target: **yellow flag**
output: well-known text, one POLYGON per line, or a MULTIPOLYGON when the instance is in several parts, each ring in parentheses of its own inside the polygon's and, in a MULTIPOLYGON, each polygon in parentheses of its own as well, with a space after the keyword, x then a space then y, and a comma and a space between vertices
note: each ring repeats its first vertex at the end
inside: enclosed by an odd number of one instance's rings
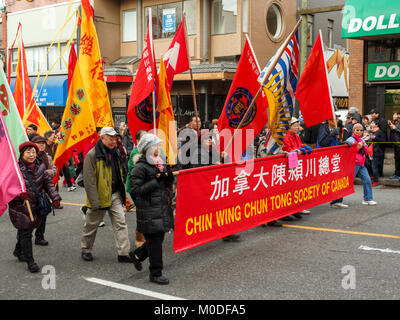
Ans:
MULTIPOLYGON (((78 153, 82 152, 85 146, 92 141, 93 137, 96 132, 96 126, 90 106, 90 102, 82 79, 80 67, 80 61, 76 61, 76 63, 72 78, 70 82, 68 97, 61 124, 59 136, 59 144, 54 159, 54 163, 59 170, 71 156, 75 148, 78 153)), ((75 54, 75 51, 72 46, 71 50, 71 54, 75 54)))
POLYGON ((157 105, 159 114, 158 123, 158 128, 157 133, 158 137, 164 141, 162 147, 163 150, 167 158, 167 163, 170 165, 176 165, 177 149, 177 138, 175 121, 172 106, 168 85, 168 80, 164 63, 162 58, 160 63, 159 80, 159 84, 157 92, 157 105))
POLYGON ((100 53, 100 49, 96 30, 93 19, 93 11, 88 0, 82 0, 82 9, 81 32, 79 56, 79 60, 81 65, 82 77, 83 82, 87 91, 87 99, 89 99, 93 114, 94 119, 97 127, 112 127, 114 126, 107 88, 104 76, 103 61, 100 53))

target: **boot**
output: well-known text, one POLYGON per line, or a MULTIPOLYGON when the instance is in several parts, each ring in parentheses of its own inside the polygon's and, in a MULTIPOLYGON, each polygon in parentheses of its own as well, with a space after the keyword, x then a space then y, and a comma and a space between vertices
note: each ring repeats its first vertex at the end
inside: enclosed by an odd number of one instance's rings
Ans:
POLYGON ((17 242, 16 246, 13 252, 13 255, 18 258, 19 261, 22 262, 24 261, 21 250, 20 245, 20 244, 21 243, 17 242))
POLYGON ((39 271, 39 269, 38 265, 34 262, 32 244, 32 231, 28 231, 22 230, 20 236, 21 257, 26 263, 27 261, 28 269, 30 272, 34 273, 39 271))

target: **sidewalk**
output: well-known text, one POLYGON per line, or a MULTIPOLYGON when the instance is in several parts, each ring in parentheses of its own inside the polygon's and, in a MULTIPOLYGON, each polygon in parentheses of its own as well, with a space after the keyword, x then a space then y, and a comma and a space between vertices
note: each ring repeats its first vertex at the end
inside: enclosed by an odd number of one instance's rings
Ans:
MULTIPOLYGON (((385 153, 385 159, 383 171, 384 175, 383 177, 379 178, 379 181, 380 185, 391 187, 400 187, 400 180, 393 180, 388 178, 394 175, 395 168, 394 163, 394 153, 392 148, 388 148, 385 153)), ((357 184, 361 185, 362 183, 360 179, 356 178, 354 183, 357 184)))

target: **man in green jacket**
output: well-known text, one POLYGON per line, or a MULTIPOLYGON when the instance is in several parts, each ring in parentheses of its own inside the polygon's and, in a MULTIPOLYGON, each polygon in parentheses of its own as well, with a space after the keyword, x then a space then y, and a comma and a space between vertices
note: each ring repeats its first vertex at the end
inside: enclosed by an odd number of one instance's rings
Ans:
POLYGON ((87 210, 81 243, 82 255, 82 259, 86 261, 92 261, 93 257, 91 253, 99 224, 103 219, 106 212, 108 211, 115 236, 119 262, 133 262, 129 256, 130 245, 127 226, 123 209, 125 204, 126 198, 125 188, 122 176, 122 167, 118 148, 116 148, 117 144, 117 133, 112 127, 104 127, 100 132, 100 138, 94 147, 88 153, 85 158, 83 170, 83 176, 86 195, 86 205, 89 209, 87 210))

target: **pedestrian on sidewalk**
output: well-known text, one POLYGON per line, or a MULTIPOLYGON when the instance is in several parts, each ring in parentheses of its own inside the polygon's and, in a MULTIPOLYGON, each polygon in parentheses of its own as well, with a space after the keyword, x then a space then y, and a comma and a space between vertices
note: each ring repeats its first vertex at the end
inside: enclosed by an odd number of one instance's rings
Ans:
POLYGON ((112 224, 118 255, 118 262, 132 262, 129 256, 130 246, 128 231, 123 208, 126 199, 125 186, 123 182, 121 161, 118 150, 116 147, 117 132, 112 127, 103 127, 100 132, 100 137, 95 146, 87 154, 84 160, 83 177, 84 175, 84 185, 86 193, 86 206, 89 208, 86 214, 86 220, 84 225, 81 246, 82 251, 81 255, 83 260, 88 261, 93 261, 92 251, 94 243, 99 225, 103 220, 105 213, 108 212, 112 224))
POLYGON ((35 262, 33 257, 32 238, 32 234, 34 229, 39 227, 42 221, 42 215, 38 212, 37 199, 36 193, 44 191, 51 199, 55 207, 60 206, 61 198, 56 190, 52 181, 47 173, 45 164, 37 158, 39 149, 35 143, 31 142, 24 142, 19 147, 20 157, 18 162, 26 185, 26 192, 22 193, 9 202, 9 214, 11 222, 17 230, 17 243, 13 253, 19 260, 27 263, 29 271, 33 273, 39 271, 39 267, 35 262), (24 201, 28 199, 34 221, 30 220, 28 209, 24 201))
POLYGON ((399 112, 395 112, 393 115, 393 121, 388 120, 388 124, 390 128, 390 136, 394 146, 394 150, 395 170, 394 175, 389 178, 391 179, 400 180, 400 110, 399 112))
POLYGON ((142 137, 138 145, 138 150, 142 155, 134 167, 131 173, 131 187, 132 193, 135 199, 137 222, 137 230, 143 234, 146 240, 142 246, 130 252, 130 256, 134 262, 135 267, 138 271, 142 270, 142 261, 149 258, 150 281, 161 285, 165 285, 169 284, 169 280, 162 275, 163 267, 163 260, 162 245, 165 234, 173 228, 173 217, 171 205, 173 199, 167 195, 172 193, 167 190, 169 188, 171 192, 174 179, 173 173, 167 168, 164 161, 160 156, 161 154, 160 145, 163 141, 153 134, 146 133, 142 137))
POLYGON ((378 203, 373 200, 372 186, 370 177, 367 169, 365 166, 365 161, 368 154, 368 148, 366 142, 362 139, 364 130, 361 124, 358 123, 353 126, 353 135, 346 140, 347 143, 351 143, 352 145, 357 144, 357 152, 355 162, 355 168, 354 179, 357 175, 360 178, 363 184, 364 194, 362 204, 367 205, 375 205, 378 203))

